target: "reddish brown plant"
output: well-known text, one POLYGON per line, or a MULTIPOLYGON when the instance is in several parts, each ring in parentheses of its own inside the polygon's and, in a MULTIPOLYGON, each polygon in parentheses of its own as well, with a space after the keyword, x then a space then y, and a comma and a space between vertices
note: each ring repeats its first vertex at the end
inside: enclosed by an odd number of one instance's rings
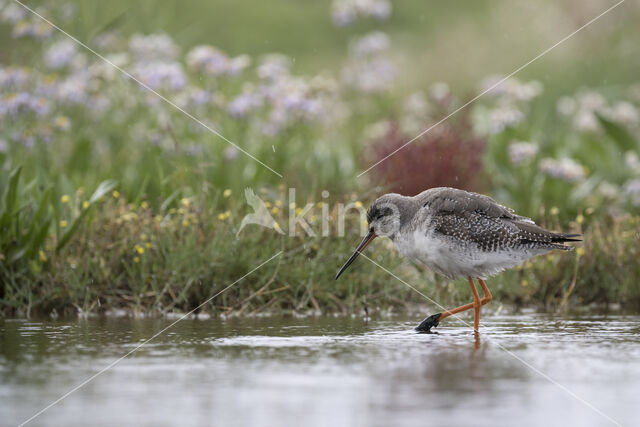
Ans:
MULTIPOLYGON (((484 140, 468 136, 469 132, 464 129, 456 129, 444 125, 440 125, 395 153, 371 170, 376 182, 385 187, 389 191, 411 196, 431 187, 445 186, 480 192, 484 186, 482 159, 485 145, 484 140)), ((373 143, 370 150, 372 163, 380 161, 411 140, 412 136, 404 134, 396 123, 392 123, 386 135, 373 143)))

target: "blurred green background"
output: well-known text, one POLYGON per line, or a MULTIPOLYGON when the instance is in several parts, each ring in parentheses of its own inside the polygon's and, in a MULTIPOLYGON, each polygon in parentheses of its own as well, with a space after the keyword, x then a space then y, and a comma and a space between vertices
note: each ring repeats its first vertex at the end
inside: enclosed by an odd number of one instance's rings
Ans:
MULTIPOLYGON (((403 59, 401 88, 409 92, 435 81, 446 81, 462 93, 477 89, 478 80, 489 74, 507 74, 531 59, 616 3, 615 1, 587 0, 529 2, 524 0, 436 1, 394 0, 392 14, 387 21, 365 20, 340 29, 333 25, 330 17, 331 1, 274 0, 267 2, 244 0, 142 0, 134 2, 119 0, 107 2, 71 1, 78 12, 63 28, 85 42, 106 30, 117 29, 125 34, 167 32, 185 49, 200 44, 212 44, 234 55, 247 53, 253 56, 275 52, 283 53, 295 59, 295 69, 302 73, 316 73, 320 70, 333 67, 344 58, 349 39, 373 29, 381 29, 392 37, 394 54, 403 59)), ((522 71, 520 78, 542 80, 548 96, 569 93, 583 86, 623 85, 637 82, 637 71, 640 65, 636 42, 640 34, 637 24, 640 8, 637 2, 627 1, 621 8, 599 19, 596 23, 522 71)), ((0 57, 5 64, 17 58, 26 61, 24 48, 11 39, 9 27, 5 26, 2 33, 3 46, 0 57)), ((45 4, 57 7, 70 2, 27 2, 31 5, 45 4)))
MULTIPOLYGON (((0 183, 2 196, 0 253, 2 288, 0 298, 8 312, 76 307, 89 311, 106 306, 131 306, 150 310, 185 309, 215 290, 214 282, 235 277, 281 248, 303 269, 290 268, 276 280, 287 291, 276 306, 288 310, 340 306, 336 300, 357 308, 368 298, 385 307, 402 305, 393 288, 378 293, 367 284, 386 281, 369 265, 352 283, 325 285, 334 268, 348 252, 359 229, 357 211, 348 216, 350 239, 309 238, 300 232, 292 240, 254 228, 235 238, 242 216, 249 212, 242 191, 250 186, 268 203, 276 221, 287 227, 287 187, 297 187, 297 206, 321 201, 321 191, 330 191, 331 237, 338 235, 336 203, 359 202, 360 210, 381 193, 395 191, 411 195, 432 186, 447 185, 483 192, 549 227, 587 233, 590 242, 574 258, 553 264, 549 259, 512 274, 504 281, 503 298, 520 304, 540 300, 565 305, 575 286, 579 264, 586 273, 579 302, 640 301, 633 263, 624 279, 603 275, 615 261, 612 251, 633 258, 638 253, 637 212, 640 205, 640 90, 638 74, 640 67, 640 4, 627 0, 490 92, 359 179, 357 175, 468 101, 501 77, 517 69, 614 5, 613 1, 355 1, 248 0, 34 1, 28 5, 283 175, 282 179, 126 78, 12 1, 0 2, 0 183), (354 12, 350 19, 337 18, 338 10, 354 12), (613 237, 602 234, 605 229, 616 230, 613 237), (616 280, 616 287, 598 285, 616 280)), ((210 308, 228 310, 248 295, 241 293, 210 308)), ((380 244, 376 253, 391 263, 400 261, 380 244)), ((425 286, 437 293, 444 283, 433 277, 425 286)), ((273 303, 267 297, 254 299, 256 305, 273 303)))

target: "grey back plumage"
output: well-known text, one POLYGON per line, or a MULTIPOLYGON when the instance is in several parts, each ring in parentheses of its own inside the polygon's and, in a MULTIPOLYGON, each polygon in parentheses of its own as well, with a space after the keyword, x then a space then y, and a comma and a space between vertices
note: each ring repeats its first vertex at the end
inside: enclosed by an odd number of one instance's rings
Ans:
POLYGON ((568 250, 572 248, 561 243, 569 241, 577 241, 578 235, 554 233, 536 225, 531 219, 518 215, 511 209, 499 204, 489 197, 484 195, 452 188, 443 187, 430 189, 414 197, 423 209, 427 209, 431 217, 430 228, 437 233, 463 242, 474 243, 481 251, 494 251, 518 249, 561 249, 568 250))

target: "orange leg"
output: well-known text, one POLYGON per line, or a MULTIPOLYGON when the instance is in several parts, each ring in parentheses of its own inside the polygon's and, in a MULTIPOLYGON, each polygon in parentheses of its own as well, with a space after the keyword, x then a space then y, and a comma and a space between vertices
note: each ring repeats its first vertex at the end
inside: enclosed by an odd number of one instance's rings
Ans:
POLYGON ((481 305, 485 305, 486 304, 492 300, 492 295, 483 279, 477 279, 480 284, 483 291, 483 297, 481 300, 481 305))
POLYGON ((447 317, 474 308, 474 331, 478 331, 479 327, 480 307, 486 304, 492 300, 492 296, 485 282, 481 279, 477 279, 483 291, 483 297, 480 299, 472 278, 468 278, 474 299, 474 302, 463 305, 429 317, 422 322, 416 329, 418 332, 430 332, 430 328, 438 325, 441 320, 447 317))
POLYGON ((480 298, 472 278, 470 276, 468 279, 473 296, 474 300, 473 304, 474 312, 474 331, 478 332, 479 328, 480 313, 481 303, 480 298))

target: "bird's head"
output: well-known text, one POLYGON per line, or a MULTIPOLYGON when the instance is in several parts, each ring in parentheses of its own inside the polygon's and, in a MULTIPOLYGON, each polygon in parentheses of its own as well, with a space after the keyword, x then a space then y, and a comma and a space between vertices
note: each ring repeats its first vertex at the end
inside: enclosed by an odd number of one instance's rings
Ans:
POLYGON ((337 279, 375 237, 380 236, 386 236, 393 239, 396 233, 399 231, 401 223, 401 200, 405 197, 398 194, 386 194, 377 199, 371 206, 367 212, 368 232, 355 251, 339 271, 335 278, 337 279))

